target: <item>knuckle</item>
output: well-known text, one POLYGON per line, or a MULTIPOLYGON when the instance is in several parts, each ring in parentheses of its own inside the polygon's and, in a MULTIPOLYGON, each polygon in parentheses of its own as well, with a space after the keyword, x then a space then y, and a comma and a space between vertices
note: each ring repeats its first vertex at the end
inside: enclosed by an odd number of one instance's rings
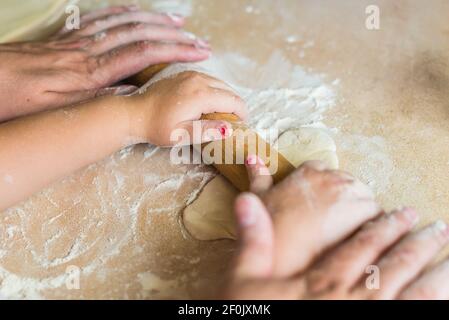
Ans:
POLYGON ((416 249, 409 246, 410 247, 401 248, 395 251, 391 258, 393 263, 399 265, 404 265, 415 264, 418 257, 418 252, 417 254, 416 249))
POLYGON ((102 39, 102 34, 95 34, 84 38, 82 41, 81 47, 85 49, 89 49, 97 42, 102 39))
POLYGON ((101 67, 100 64, 101 64, 99 60, 95 57, 88 57, 86 60, 84 70, 85 75, 86 73, 88 81, 94 86, 92 87, 97 87, 102 85, 102 80, 100 74, 101 67))
POLYGON ((379 236, 375 231, 372 226, 367 225, 369 226, 364 226, 360 232, 354 239, 355 246, 360 248, 361 247, 367 247, 374 248, 378 247, 381 241, 379 238, 379 236))
POLYGON ((314 296, 326 296, 333 293, 341 290, 344 286, 344 280, 332 273, 330 273, 320 269, 316 269, 310 273, 307 277, 307 287, 310 293, 314 296))
POLYGON ((96 72, 99 68, 99 60, 95 57, 87 57, 86 60, 86 72, 90 75, 92 75, 96 73, 96 72))
POLYGON ((146 28, 146 24, 141 22, 133 22, 135 23, 131 23, 128 27, 130 29, 134 31, 137 31, 142 30, 146 28))
POLYGON ((139 41, 134 44, 135 49, 139 52, 143 54, 144 53, 153 49, 154 49, 154 45, 151 42, 147 41, 139 41))
MULTIPOLYGON (((86 50, 74 50, 69 53, 71 54, 67 56, 67 60, 76 63, 74 64, 82 63, 86 63, 89 59, 90 56, 89 55, 86 50)), ((65 61, 64 57, 63 58, 65 61)))
POLYGON ((104 29, 102 28, 107 28, 107 27, 111 20, 109 19, 111 18, 105 18, 103 19, 97 20, 88 24, 83 28, 86 30, 90 30, 95 28, 99 28, 104 29))

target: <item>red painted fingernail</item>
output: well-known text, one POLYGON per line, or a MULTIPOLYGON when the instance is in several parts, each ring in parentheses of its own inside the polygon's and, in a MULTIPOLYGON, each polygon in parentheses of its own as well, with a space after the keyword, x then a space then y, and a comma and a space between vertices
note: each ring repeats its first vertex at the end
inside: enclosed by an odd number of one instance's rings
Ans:
POLYGON ((225 126, 221 126, 223 127, 219 127, 221 128, 219 129, 222 136, 223 137, 225 137, 227 132, 227 127, 225 126))
POLYGON ((257 162, 257 156, 253 155, 249 155, 246 160, 245 163, 247 165, 255 165, 257 162))

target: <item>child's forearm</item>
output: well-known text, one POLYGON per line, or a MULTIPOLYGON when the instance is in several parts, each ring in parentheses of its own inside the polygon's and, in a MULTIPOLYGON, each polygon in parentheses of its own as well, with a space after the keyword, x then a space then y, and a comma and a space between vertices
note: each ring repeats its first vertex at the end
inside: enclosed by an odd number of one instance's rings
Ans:
MULTIPOLYGON (((85 166, 102 159, 128 145, 147 142, 163 146, 169 146, 177 143, 171 139, 172 133, 181 130, 189 137, 193 137, 194 123, 204 114, 217 112, 222 113, 234 113, 242 119, 246 116, 245 106, 242 100, 237 96, 224 84, 218 80, 195 72, 186 72, 155 83, 143 93, 124 97, 112 96, 99 99, 73 107, 55 110, 22 118, 0 125, 0 211, 22 200, 53 182, 85 166)), ((216 137, 201 134, 202 142, 225 138, 231 135, 232 127, 230 123, 219 120, 200 121, 202 131, 207 132, 214 128, 217 133, 216 137)))
POLYGON ((53 182, 87 165, 99 160, 136 141, 130 141, 130 114, 122 97, 106 97, 85 104, 30 116, 0 125, 0 211, 22 200, 53 182))

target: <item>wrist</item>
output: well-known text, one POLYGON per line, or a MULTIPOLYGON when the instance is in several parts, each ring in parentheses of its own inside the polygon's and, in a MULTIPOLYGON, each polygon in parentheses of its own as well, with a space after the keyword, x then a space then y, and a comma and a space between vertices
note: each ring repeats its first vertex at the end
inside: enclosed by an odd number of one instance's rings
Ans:
POLYGON ((127 138, 131 144, 146 143, 151 143, 150 132, 150 128, 153 121, 153 118, 149 109, 151 109, 151 101, 147 98, 143 99, 139 94, 134 96, 126 96, 120 97, 122 100, 122 104, 126 106, 128 117, 128 128, 127 138))

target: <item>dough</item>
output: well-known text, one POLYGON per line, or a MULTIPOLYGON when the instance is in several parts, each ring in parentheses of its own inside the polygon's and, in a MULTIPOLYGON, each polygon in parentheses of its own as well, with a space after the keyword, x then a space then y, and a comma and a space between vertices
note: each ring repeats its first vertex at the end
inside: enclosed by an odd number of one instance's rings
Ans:
MULTIPOLYGON (((200 240, 236 239, 236 223, 233 211, 233 203, 238 193, 237 189, 230 184, 223 176, 219 175, 209 182, 194 202, 184 210, 183 217, 184 226, 193 237, 200 240)), ((326 163, 333 169, 338 168, 338 159, 336 153, 336 146, 333 140, 324 130, 313 128, 302 128, 289 131, 282 134, 276 142, 275 147, 296 167, 300 166, 303 162, 310 160, 320 160, 326 163)))
POLYGON ((65 9, 68 4, 77 2, 73 0, 28 0, 24 1, 10 0, 2 0, 0 3, 0 43, 40 39, 54 32, 55 25, 59 25, 60 20, 65 13, 65 9))
POLYGON ((310 160, 320 160, 327 164, 332 169, 337 169, 339 164, 336 152, 336 146, 334 141, 323 129, 305 127, 303 128, 287 131, 280 136, 274 145, 280 153, 286 157, 295 167, 299 167, 303 162, 310 160))
POLYGON ((184 226, 193 237, 199 240, 236 239, 236 222, 233 213, 233 204, 235 199, 239 193, 237 189, 223 176, 219 175, 210 181, 205 187, 198 198, 189 206, 184 211, 183 218, 184 226))

